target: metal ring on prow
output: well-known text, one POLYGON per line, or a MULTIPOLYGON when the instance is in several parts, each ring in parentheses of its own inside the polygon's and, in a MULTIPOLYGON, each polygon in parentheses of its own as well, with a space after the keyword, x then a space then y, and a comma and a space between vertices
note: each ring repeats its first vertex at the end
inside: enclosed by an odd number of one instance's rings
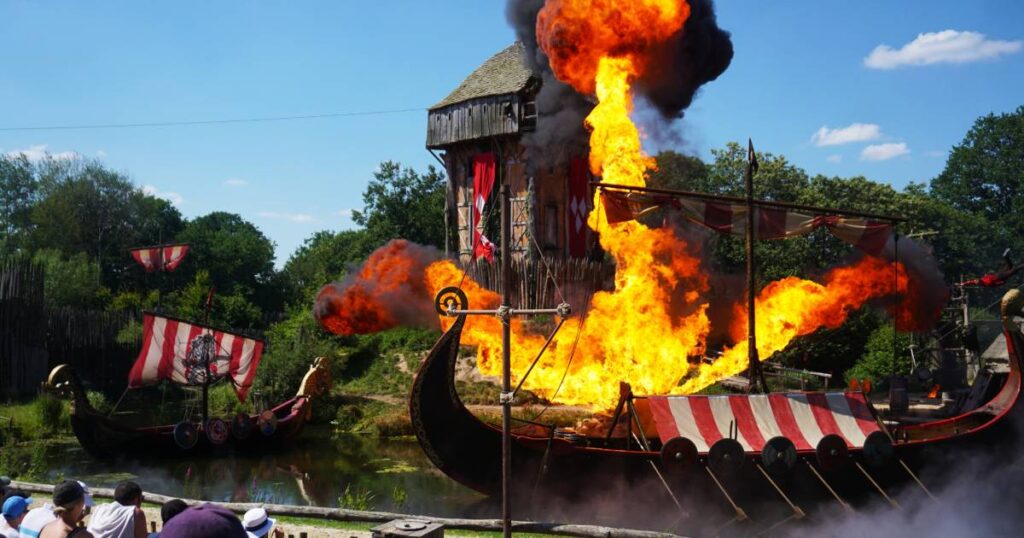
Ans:
POLYGON ((746 458, 743 447, 737 440, 730 438, 722 438, 712 445, 708 453, 708 463, 710 468, 716 473, 725 476, 736 474, 742 467, 746 458))
POLYGON ((875 431, 868 435, 864 441, 863 454, 864 460, 872 467, 881 467, 893 460, 894 450, 892 442, 888 435, 881 431, 875 431))
POLYGON ((770 439, 766 442, 761 452, 762 464, 768 472, 776 476, 782 475, 793 469, 797 462, 797 457, 796 448, 793 442, 784 436, 778 436, 770 439))
POLYGON ((230 435, 230 429, 227 422, 219 418, 210 418, 205 425, 204 431, 208 440, 214 445, 220 445, 225 443, 228 439, 230 435))
POLYGON ((845 440, 840 436, 836 434, 828 434, 821 438, 816 447, 816 461, 821 468, 826 471, 836 471, 846 466, 849 462, 849 450, 845 440))
POLYGON ((449 309, 464 310, 468 309, 468 298, 461 288, 453 286, 449 286, 444 288, 438 292, 435 298, 435 309, 439 315, 449 316, 449 309))
POLYGON ((1021 315, 1024 308, 1024 296, 1019 289, 1014 288, 1008 291, 1002 298, 1000 311, 1004 329, 1012 332, 1020 329, 1012 319, 1016 316, 1021 315))
POLYGON ((664 467, 668 472, 675 474, 682 474, 689 470, 697 462, 698 456, 698 451, 696 445, 689 439, 682 437, 675 437, 666 442, 663 446, 660 453, 661 460, 664 467))

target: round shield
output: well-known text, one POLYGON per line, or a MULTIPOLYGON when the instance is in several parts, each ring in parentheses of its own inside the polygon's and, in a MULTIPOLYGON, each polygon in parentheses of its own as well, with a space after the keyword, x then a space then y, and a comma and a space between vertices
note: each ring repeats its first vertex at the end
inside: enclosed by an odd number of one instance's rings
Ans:
POLYGON ((277 428, 278 420, 275 414, 271 410, 266 410, 261 413, 258 418, 258 426, 261 432, 265 436, 269 436, 273 435, 277 428))
POLYGON ((868 435, 864 442, 863 455, 866 462, 873 467, 881 467, 888 463, 892 458, 894 454, 894 449, 890 438, 883 431, 875 431, 868 435))
POLYGON ((744 450, 739 442, 734 439, 728 438, 722 438, 713 444, 710 448, 708 455, 708 460, 711 470, 719 474, 727 475, 737 473, 741 468, 745 459, 744 450))
POLYGON ((782 436, 777 436, 768 440, 764 446, 761 453, 762 463, 768 472, 775 475, 781 475, 791 470, 797 464, 797 457, 796 448, 793 442, 787 438, 782 436))
POLYGON ((458 287, 450 286, 439 291, 435 298, 435 309, 439 315, 448 315, 449 307, 456 309, 464 310, 468 308, 468 299, 465 293, 458 287))
POLYGON ((698 453, 696 446, 693 442, 686 438, 682 437, 675 437, 666 442, 663 446, 660 454, 663 465, 668 472, 672 473, 681 474, 690 468, 697 461, 698 453))
POLYGON ((246 439, 251 435, 253 428, 253 422, 250 416, 244 413, 238 413, 233 419, 230 427, 232 435, 237 439, 246 439))
POLYGON ((845 440, 840 436, 836 434, 829 434, 821 438, 816 448, 816 459, 819 465, 823 470, 832 471, 840 469, 848 463, 849 451, 845 440))
POLYGON ((221 419, 217 418, 213 418, 208 420, 205 426, 205 432, 208 439, 213 445, 220 445, 226 442, 230 434, 228 423, 221 419))
POLYGON ((173 437, 176 444, 181 448, 185 450, 188 450, 194 447, 198 441, 199 437, 198 432, 194 424, 187 421, 183 421, 174 426, 173 433, 173 437))

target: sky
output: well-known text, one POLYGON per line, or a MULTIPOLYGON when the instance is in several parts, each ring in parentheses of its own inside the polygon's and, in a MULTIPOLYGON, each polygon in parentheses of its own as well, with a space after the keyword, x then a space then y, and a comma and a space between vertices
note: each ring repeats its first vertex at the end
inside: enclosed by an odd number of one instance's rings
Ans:
MULTIPOLYGON (((426 108, 446 96, 479 64, 515 40, 500 0, 333 2, 66 2, 0 0, 0 153, 87 157, 124 173, 141 188, 173 202, 188 219, 219 210, 235 212, 257 225, 276 245, 278 267, 315 231, 354 228, 350 211, 362 208, 361 194, 381 161, 392 160, 421 171, 437 163, 425 149, 426 108), (48 127, 222 120, 329 114, 342 115, 298 120, 123 128, 55 129, 48 127)), ((926 182, 942 171, 946 157, 980 115, 1011 112, 1024 103, 1024 1, 793 1, 717 0, 719 25, 731 33, 736 55, 726 73, 703 88, 683 119, 673 125, 680 139, 647 140, 649 150, 672 149, 710 159, 712 149, 752 137, 757 149, 783 155, 812 174, 863 176, 901 188, 910 182, 926 182)))

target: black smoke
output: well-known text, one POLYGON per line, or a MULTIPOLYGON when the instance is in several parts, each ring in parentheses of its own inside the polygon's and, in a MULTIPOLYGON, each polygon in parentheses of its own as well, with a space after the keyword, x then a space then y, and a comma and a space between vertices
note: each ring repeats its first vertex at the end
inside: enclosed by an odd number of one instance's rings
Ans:
MULTIPOLYGON (((652 51, 646 72, 637 83, 637 91, 665 120, 680 119, 701 86, 716 79, 729 67, 733 56, 733 47, 729 33, 718 27, 713 0, 689 0, 691 12, 682 30, 652 51)), ((526 60, 529 66, 541 79, 542 89, 538 97, 538 109, 541 115, 536 137, 543 137, 545 144, 585 139, 583 119, 593 106, 588 96, 581 96, 570 87, 555 78, 544 53, 537 44, 536 33, 537 14, 544 5, 544 0, 507 0, 506 16, 526 50, 526 60)))

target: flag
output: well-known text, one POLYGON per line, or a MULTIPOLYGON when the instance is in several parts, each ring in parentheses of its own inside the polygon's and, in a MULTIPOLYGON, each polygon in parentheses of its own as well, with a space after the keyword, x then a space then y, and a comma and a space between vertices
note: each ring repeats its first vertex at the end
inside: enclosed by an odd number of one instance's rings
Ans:
POLYGON ((132 249, 130 251, 134 259, 145 268, 146 272, 161 271, 173 271, 183 260, 189 249, 189 244, 171 244, 152 247, 147 247, 132 249))
POLYGON ((569 239, 568 243, 570 257, 584 257, 586 253, 588 228, 587 223, 591 199, 587 161, 583 158, 575 157, 570 160, 568 183, 568 215, 569 239))
POLYGON ((482 153, 473 157, 473 219, 472 223, 473 237, 472 260, 483 257, 489 262, 493 262, 496 246, 482 233, 485 225, 482 219, 483 212, 494 184, 495 178, 496 159, 494 153, 482 153))
POLYGON ((224 378, 230 379, 240 401, 244 401, 251 386, 265 345, 261 340, 212 329, 208 327, 150 313, 145 313, 143 324, 143 346, 129 374, 129 388, 139 388, 165 380, 184 385, 200 386, 207 382, 211 383, 224 378), (207 362, 209 366, 209 379, 207 379, 207 362))

